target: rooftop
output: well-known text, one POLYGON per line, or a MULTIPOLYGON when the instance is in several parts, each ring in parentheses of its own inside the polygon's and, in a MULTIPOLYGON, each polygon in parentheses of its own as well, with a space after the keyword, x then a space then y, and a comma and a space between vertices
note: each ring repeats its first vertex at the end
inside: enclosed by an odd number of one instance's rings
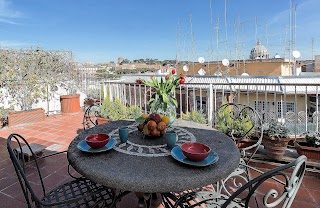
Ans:
MULTIPOLYGON (((23 136, 31 143, 41 144, 47 147, 46 152, 67 150, 69 144, 77 134, 82 131, 83 127, 82 124, 83 112, 79 113, 66 115, 54 115, 46 117, 45 121, 34 124, 0 129, 0 186, 0 203, 2 208, 13 208, 26 207, 23 194, 14 172, 6 147, 6 139, 10 133, 17 133, 23 136)), ((308 172, 305 177, 293 204, 292 207, 320 207, 320 174, 308 172)), ((46 163, 41 164, 41 170, 44 176, 45 187, 52 188, 71 179, 67 171, 68 162, 65 154, 58 160, 48 158, 46 163)), ((121 200, 120 204, 116 207, 125 208, 137 207, 138 201, 134 194, 130 194, 121 200)), ((253 165, 264 171, 275 167, 271 165, 260 163, 254 163, 253 165)), ((159 201, 154 201, 152 207, 162 207, 159 201)), ((270 183, 270 187, 275 186, 277 184, 270 183)), ((71 172, 76 173, 73 169, 71 172)))

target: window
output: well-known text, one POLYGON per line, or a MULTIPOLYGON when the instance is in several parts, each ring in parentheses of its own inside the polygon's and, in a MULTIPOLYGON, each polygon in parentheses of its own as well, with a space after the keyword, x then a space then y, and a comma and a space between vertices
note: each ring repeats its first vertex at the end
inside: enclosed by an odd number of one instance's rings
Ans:
POLYGON ((284 102, 278 101, 277 104, 277 112, 278 118, 281 118, 282 116, 284 117, 287 112, 295 112, 295 103, 289 102, 284 102), (283 112, 281 116, 281 111, 283 112))
POLYGON ((264 112, 270 111, 271 107, 270 105, 272 104, 268 101, 264 101, 256 100, 255 103, 255 110, 259 112, 265 111, 264 112))

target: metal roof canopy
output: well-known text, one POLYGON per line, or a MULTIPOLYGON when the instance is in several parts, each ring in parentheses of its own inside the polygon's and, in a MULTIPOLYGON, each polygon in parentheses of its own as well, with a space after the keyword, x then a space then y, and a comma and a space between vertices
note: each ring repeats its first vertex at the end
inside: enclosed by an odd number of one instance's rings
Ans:
MULTIPOLYGON (((187 88, 205 89, 209 89, 211 84, 213 84, 213 90, 227 90, 248 92, 264 92, 282 94, 320 94, 320 75, 300 76, 202 76, 196 75, 194 76, 186 76, 186 84, 182 85, 182 87, 187 88)), ((134 74, 130 75, 126 75, 122 76, 121 80, 112 80, 106 82, 108 83, 135 83, 136 79, 151 80, 150 75, 140 74, 134 74)), ((165 75, 155 75, 153 76, 159 79, 165 75)))

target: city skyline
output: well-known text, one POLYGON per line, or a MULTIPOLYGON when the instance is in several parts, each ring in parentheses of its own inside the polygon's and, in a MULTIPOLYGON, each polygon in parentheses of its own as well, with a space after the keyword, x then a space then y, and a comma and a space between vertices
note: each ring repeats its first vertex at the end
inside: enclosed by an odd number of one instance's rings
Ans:
MULTIPOLYGON (((162 60, 178 58, 184 60, 196 61, 197 57, 202 56, 208 61, 226 58, 233 59, 249 59, 250 51, 255 45, 257 40, 261 41, 264 46, 268 48, 271 58, 277 53, 282 57, 288 56, 288 47, 290 30, 289 19, 290 0, 282 1, 271 0, 258 2, 251 0, 236 1, 228 0, 216 0, 196 1, 188 0, 152 2, 145 0, 132 1, 128 0, 89 1, 50 1, 32 0, 28 1, 8 0, 0 0, 0 23, 1 27, 0 48, 35 48, 39 47, 46 50, 69 50, 73 52, 75 61, 100 63, 114 61, 120 56, 131 60, 143 58, 154 58, 162 60), (227 10, 225 14, 225 1, 227 10), (212 5, 210 11, 210 1, 212 5)), ((319 0, 291 0, 296 9, 296 45, 295 49, 301 51, 301 59, 311 59, 313 55, 319 54, 320 40, 319 22, 320 14, 316 12, 320 5, 319 0)))

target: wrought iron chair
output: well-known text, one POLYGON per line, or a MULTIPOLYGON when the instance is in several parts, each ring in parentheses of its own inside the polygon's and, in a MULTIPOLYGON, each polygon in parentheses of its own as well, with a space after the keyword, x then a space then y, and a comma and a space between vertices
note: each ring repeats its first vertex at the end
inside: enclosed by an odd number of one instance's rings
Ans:
POLYGON ((84 130, 90 129, 92 127, 98 125, 97 118, 102 116, 101 115, 100 103, 94 103, 86 108, 85 111, 83 119, 83 126, 84 130))
POLYGON ((259 114, 254 109, 249 106, 241 104, 228 103, 221 106, 218 110, 216 116, 216 128, 221 129, 226 133, 234 140, 238 147, 240 152, 241 156, 238 168, 234 171, 227 177, 216 183, 212 185, 218 192, 225 192, 230 196, 231 194, 227 188, 227 182, 232 179, 237 177, 241 177, 247 183, 250 179, 247 166, 254 155, 257 151, 262 141, 263 134, 263 130, 262 121, 259 114), (247 139, 248 135, 253 134, 255 130, 259 131, 258 139, 254 141, 250 141, 246 143, 241 143, 247 139), (240 128, 238 127, 245 124, 246 128, 240 128), (221 127, 221 118, 223 127, 221 127), (225 130, 222 129, 226 128, 225 130))
POLYGON ((290 207, 298 191, 305 173, 306 163, 307 158, 305 156, 301 156, 289 164, 278 167, 260 175, 242 186, 239 183, 238 189, 230 196, 215 192, 202 191, 198 192, 190 192, 179 197, 179 198, 175 203, 173 207, 191 208, 196 207, 201 207, 203 204, 206 207, 220 207, 224 208, 229 207, 243 207, 254 206, 259 207, 262 203, 264 207, 274 207, 279 205, 284 208, 290 207), (271 180, 275 181, 284 187, 279 191, 279 185, 275 183, 276 187, 272 188, 267 191, 262 191, 265 189, 258 189, 264 182, 268 183, 271 180), (287 176, 284 172, 293 167, 294 168, 291 175, 287 176), (257 197, 259 193, 260 197, 257 197))
POLYGON ((59 186, 47 193, 44 185, 43 178, 40 171, 39 164, 45 158, 60 154, 60 152, 40 157, 35 154, 30 146, 22 136, 18 134, 10 134, 7 140, 7 148, 20 184, 27 203, 28 207, 97 207, 105 207, 111 205, 113 202, 115 193, 112 189, 95 183, 85 178, 75 178, 71 181, 59 186), (32 175, 37 177, 41 186, 42 198, 37 198, 39 197, 34 190, 34 185, 28 181, 30 171, 37 172, 32 175), (31 161, 27 163, 23 153, 27 152, 31 153, 31 161), (15 145, 17 148, 13 149, 15 145))
POLYGON ((257 151, 262 141, 263 133, 263 128, 262 121, 259 114, 252 107, 242 104, 228 103, 221 106, 218 110, 215 117, 215 128, 220 129, 234 140, 238 147, 241 154, 241 157, 244 163, 247 164, 257 151), (259 131, 258 139, 254 143, 250 143, 245 146, 239 144, 245 140, 249 136, 247 135, 256 133, 255 130, 259 131), (224 126, 223 127, 219 126, 221 123, 221 119, 224 126), (242 125, 246 125, 246 128, 240 127, 242 125))

